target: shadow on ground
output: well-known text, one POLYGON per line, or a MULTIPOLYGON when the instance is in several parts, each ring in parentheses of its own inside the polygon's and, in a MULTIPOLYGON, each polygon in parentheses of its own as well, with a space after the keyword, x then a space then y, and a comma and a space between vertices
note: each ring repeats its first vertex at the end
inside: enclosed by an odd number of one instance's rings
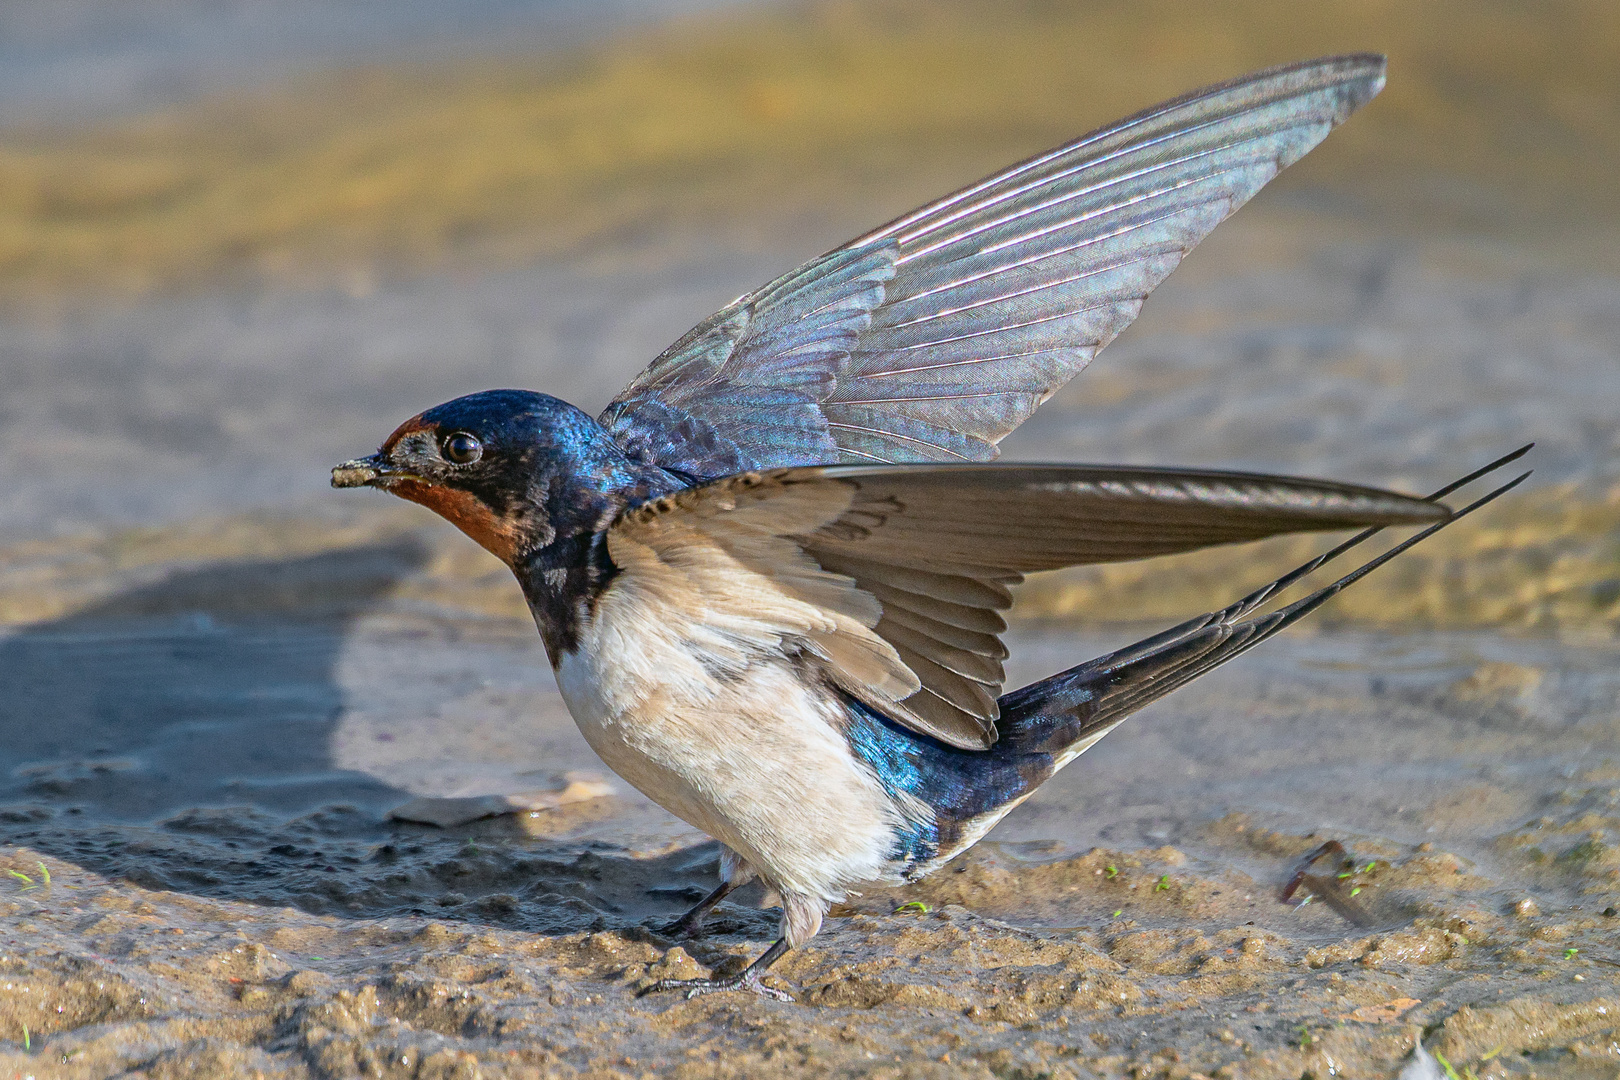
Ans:
POLYGON ((609 844, 568 841, 569 819, 605 812, 588 804, 546 816, 552 836, 536 836, 511 817, 446 831, 390 821, 385 814, 411 796, 364 773, 335 767, 330 745, 346 704, 335 670, 353 624, 426 560, 425 548, 408 539, 292 559, 210 565, 123 593, 65 618, 22 628, 0 644, 0 842, 24 845, 109 876, 156 888, 355 917, 421 913, 551 932, 630 925, 644 918, 675 913, 710 887, 717 853, 713 845, 683 849, 658 860, 632 858, 609 844))

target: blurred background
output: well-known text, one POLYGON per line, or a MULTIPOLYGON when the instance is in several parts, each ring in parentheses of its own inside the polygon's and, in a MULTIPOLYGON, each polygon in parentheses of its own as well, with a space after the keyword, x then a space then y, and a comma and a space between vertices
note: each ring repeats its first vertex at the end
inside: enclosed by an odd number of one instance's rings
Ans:
MULTIPOLYGON (((63 613, 129 583, 123 573, 203 559, 294 554, 433 526, 407 508, 326 490, 326 466, 372 448, 402 418, 448 397, 504 384, 543 389, 593 409, 684 329, 731 297, 887 218, 1004 164, 1176 93, 1266 65, 1338 51, 1383 50, 1392 58, 1387 92, 1218 231, 1148 304, 1139 323, 1005 446, 1008 457, 1266 468, 1376 483, 1433 485, 1516 443, 1537 439, 1537 487, 1337 607, 1339 618, 1614 631, 1620 609, 1620 465, 1620 10, 1601 0, 1294 5, 1269 2, 809 2, 490 0, 384 3, 368 0, 20 0, 0 8, 0 619, 13 623, 63 613)), ((1177 614, 1230 581, 1231 559, 1217 552, 1177 574, 1192 594, 1138 593, 1138 568, 1068 575, 1028 590, 1027 613, 1064 616, 1177 614)), ((491 566, 456 545, 423 572, 479 577, 491 566)), ((1252 579, 1303 548, 1286 542, 1241 558, 1252 579)), ((491 586, 488 600, 515 612, 515 591, 491 586)))
MULTIPOLYGON (((345 790, 357 802, 535 786, 548 764, 592 765, 557 703, 518 592, 502 566, 423 510, 376 493, 330 491, 329 466, 372 449, 406 416, 460 394, 503 385, 543 389, 594 411, 668 342, 735 295, 925 200, 1166 97, 1271 64, 1355 49, 1389 53, 1388 90, 1209 238, 1148 302, 1138 323, 1004 445, 1005 457, 1264 469, 1426 490, 1533 439, 1534 483, 1370 577, 1311 625, 1505 633, 1612 648, 1620 612, 1620 6, 1601 0, 1300 5, 1260 0, 1102 2, 575 0, 13 0, 0 8, 0 619, 13 632, 0 676, 33 689, 4 706, 13 730, 68 716, 43 740, 11 738, 15 790, 89 790, 150 815, 225 797, 296 809, 345 790), (314 758, 243 751, 251 795, 187 792, 200 750, 308 722, 314 758), (468 634, 505 634, 502 659, 455 644, 468 634), (64 698, 55 687, 93 668, 97 679, 64 698)), ((1220 605, 1323 546, 1308 538, 1042 577, 1025 586, 1019 606, 1049 668, 1073 662, 1077 625, 1168 620, 1220 605)), ((1446 679, 1519 648, 1498 642, 1437 662, 1446 679)), ((1505 694, 1539 682, 1508 672, 1505 694)))

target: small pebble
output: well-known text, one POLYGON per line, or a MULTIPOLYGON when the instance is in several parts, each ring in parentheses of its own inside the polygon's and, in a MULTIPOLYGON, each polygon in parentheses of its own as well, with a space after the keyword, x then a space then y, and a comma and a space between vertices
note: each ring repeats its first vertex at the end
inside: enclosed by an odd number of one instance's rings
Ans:
POLYGON ((1539 905, 1532 899, 1526 898, 1517 902, 1513 908, 1514 914, 1521 918, 1533 918, 1540 914, 1539 905))

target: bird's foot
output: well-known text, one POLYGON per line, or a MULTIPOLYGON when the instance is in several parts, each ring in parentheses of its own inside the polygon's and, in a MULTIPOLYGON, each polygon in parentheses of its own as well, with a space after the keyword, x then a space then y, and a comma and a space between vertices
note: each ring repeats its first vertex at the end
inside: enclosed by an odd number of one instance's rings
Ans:
POLYGON ((701 995, 725 991, 743 991, 785 1002, 795 1002, 794 998, 787 993, 764 984, 758 972, 750 968, 728 978, 688 979, 662 979, 638 991, 637 997, 664 991, 683 991, 689 1000, 701 995))

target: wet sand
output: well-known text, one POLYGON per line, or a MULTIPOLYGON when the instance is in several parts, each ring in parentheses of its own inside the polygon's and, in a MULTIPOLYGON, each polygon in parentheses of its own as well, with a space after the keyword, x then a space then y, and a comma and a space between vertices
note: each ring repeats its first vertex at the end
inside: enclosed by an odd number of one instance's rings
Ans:
MULTIPOLYGON (((1142 320, 1006 445, 1007 457, 1258 467, 1424 490, 1532 438, 1539 485, 1380 571, 1314 621, 1152 706, 1047 784, 970 853, 924 884, 858 896, 774 973, 799 1002, 633 996, 649 979, 731 970, 766 946, 777 919, 754 890, 721 907, 706 939, 674 943, 654 930, 714 884, 715 845, 606 774, 568 719, 510 576, 464 539, 407 504, 325 489, 325 466, 368 448, 420 407, 488 385, 530 385, 597 406, 663 345, 732 295, 831 243, 1046 135, 1060 104, 1006 111, 1022 91, 1000 87, 981 140, 903 92, 888 105, 907 127, 859 95, 984 50, 1029 62, 1070 39, 1030 35, 1031 15, 983 36, 981 8, 917 33, 907 14, 812 19, 812 41, 913 42, 917 67, 841 81, 819 60, 789 63, 774 90, 742 69, 681 123, 704 121, 737 91, 757 122, 703 143, 734 170, 708 186, 653 140, 549 190, 591 250, 528 232, 540 203, 485 245, 503 204, 472 221, 473 239, 414 261, 366 230, 398 213, 430 233, 466 207, 360 206, 337 254, 299 245, 300 227, 247 233, 247 275, 195 216, 172 248, 153 249, 142 289, 39 293, 88 249, 6 266, 0 336, 0 870, 0 1077, 1176 1077, 1394 1076, 1418 1032, 1463 1075, 1615 1077, 1620 1068, 1620 438, 1620 281, 1589 251, 1611 228, 1606 136, 1578 139, 1604 111, 1595 7, 1573 4, 1538 22, 1511 11, 1457 24, 1478 38, 1441 47, 1440 15, 1373 20, 1422 75, 1360 143, 1353 124, 1221 230, 1150 300, 1142 320), (389 816, 405 803, 561 789, 584 772, 602 775, 613 795, 438 829, 389 816), (1495 140, 1553 132, 1498 177, 1488 150, 1461 137, 1496 115, 1495 140), (1327 882, 1280 900, 1305 855, 1332 839, 1353 858, 1312 866, 1327 882), (1471 49, 1500 60, 1495 82, 1445 81, 1471 49), (1567 192, 1593 226, 1578 244, 1547 207, 1567 192), (1536 91, 1535 58, 1568 54, 1557 88, 1536 91), (1516 183, 1545 183, 1522 215, 1502 214, 1516 183), (768 156, 809 115, 804 156, 768 156), (759 195, 803 167, 774 218, 759 195), (1389 170, 1402 153, 1422 157, 1425 182, 1389 170), (1462 200, 1468 213, 1425 221, 1423 207, 1462 200), (737 220, 705 232, 721 205, 737 220)), ((1233 598, 1321 545, 1317 539, 1039 579, 1020 593, 1009 685, 1024 683, 1233 598)), ((555 91, 576 116, 606 116, 622 94, 747 48, 792 57, 793 15, 672 40, 633 39, 555 91)), ((1254 50, 1325 51, 1350 29, 1268 29, 1249 44, 1167 32, 1156 45, 1098 13, 1117 77, 1137 57, 1150 96, 1243 68, 1254 50)), ((78 223, 115 252, 147 213, 201 213, 186 197, 104 206, 78 223)), ((283 131, 300 90, 263 107, 267 131, 283 131)), ((527 83, 512 116, 561 115, 527 83)), ((35 214, 37 252, 75 234, 35 214)), ((155 147, 140 125, 101 145, 155 147)), ((1102 97, 1095 121, 1147 102, 1102 97)), ((487 72, 456 93, 488 103, 487 72)))
MULTIPOLYGON (((214 563, 182 570, 0 638, 4 756, 4 979, 5 1067, 41 1076, 644 1076, 1392 1075, 1418 1028, 1450 1060, 1483 1076, 1613 1076, 1620 1004, 1620 678, 1612 647, 1475 632, 1394 635, 1349 630, 1286 636, 1143 712, 1039 791, 974 851, 921 886, 871 891, 835 912, 822 936, 778 966, 776 981, 800 1002, 633 996, 648 979, 730 969, 767 943, 777 918, 754 892, 722 906, 706 939, 672 942, 653 929, 713 886, 715 845, 615 780, 613 796, 443 829, 388 819, 407 800, 549 789, 597 764, 561 705, 534 633, 521 619, 444 602, 478 594, 481 577, 447 588, 431 531, 294 558, 214 563), (1325 902, 1278 899, 1303 855, 1329 838, 1343 842, 1367 925, 1354 925, 1325 902)), ((1142 631, 1022 622, 1012 636, 1014 684, 1106 650, 1142 631)))

